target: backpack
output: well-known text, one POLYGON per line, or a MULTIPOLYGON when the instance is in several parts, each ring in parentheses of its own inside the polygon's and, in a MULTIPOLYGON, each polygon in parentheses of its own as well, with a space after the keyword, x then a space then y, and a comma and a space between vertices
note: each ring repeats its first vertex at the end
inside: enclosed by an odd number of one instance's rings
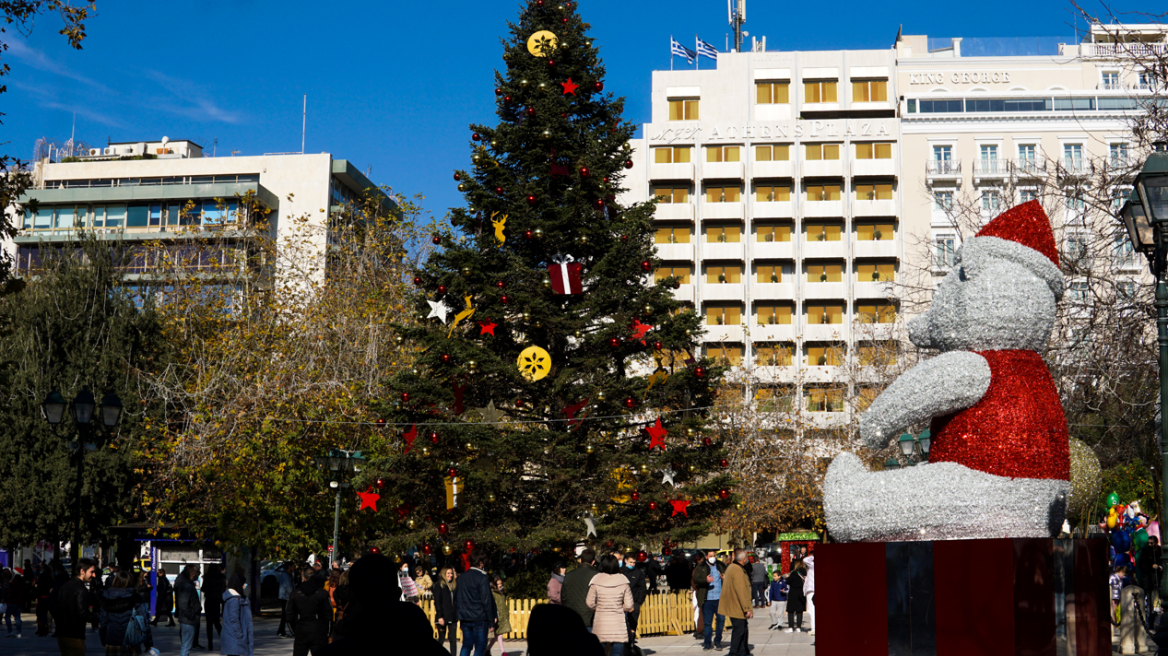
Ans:
POLYGON ((147 625, 148 618, 141 613, 140 607, 135 607, 128 622, 124 637, 124 646, 129 647, 138 647, 145 641, 148 630, 147 625))

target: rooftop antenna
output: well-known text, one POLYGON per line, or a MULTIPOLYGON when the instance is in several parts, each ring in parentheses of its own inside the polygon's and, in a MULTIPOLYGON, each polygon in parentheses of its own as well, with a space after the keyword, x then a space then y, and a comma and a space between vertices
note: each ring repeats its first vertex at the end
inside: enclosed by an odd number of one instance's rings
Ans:
POLYGON ((735 52, 741 52, 743 33, 742 27, 746 20, 746 0, 727 0, 728 14, 728 19, 734 33, 735 52))
POLYGON ((301 154, 304 154, 305 150, 306 117, 307 99, 307 95, 304 93, 303 102, 302 127, 302 141, 301 154))

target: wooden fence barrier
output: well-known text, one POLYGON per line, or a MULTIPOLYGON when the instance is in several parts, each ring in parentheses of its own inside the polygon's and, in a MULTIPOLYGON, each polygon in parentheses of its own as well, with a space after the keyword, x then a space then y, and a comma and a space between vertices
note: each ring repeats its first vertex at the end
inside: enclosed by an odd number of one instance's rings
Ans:
MULTIPOLYGON (((684 633, 692 633, 695 627, 691 597, 693 591, 680 591, 671 593, 649 595, 641 607, 637 633, 638 637, 654 635, 680 635, 684 633)), ((548 603, 547 599, 508 599, 512 632, 504 635, 504 639, 517 640, 525 640, 532 609, 539 604, 548 603)), ((422 599, 420 605, 433 626, 435 618, 434 603, 432 599, 422 599)), ((435 638, 438 631, 435 626, 435 638)))

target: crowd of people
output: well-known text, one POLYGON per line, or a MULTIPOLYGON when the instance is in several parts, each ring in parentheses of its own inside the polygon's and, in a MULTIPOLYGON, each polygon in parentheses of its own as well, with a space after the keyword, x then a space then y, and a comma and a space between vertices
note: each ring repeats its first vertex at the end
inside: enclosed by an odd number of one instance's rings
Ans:
POLYGON ((1152 536, 1142 548, 1119 552, 1112 546, 1111 550, 1112 572, 1109 579, 1111 606, 1111 615, 1113 624, 1119 625, 1121 617, 1120 599, 1123 588, 1130 586, 1137 586, 1141 589, 1139 610, 1142 621, 1149 630, 1155 629, 1163 610, 1159 592, 1162 570, 1162 551, 1157 537, 1152 536))

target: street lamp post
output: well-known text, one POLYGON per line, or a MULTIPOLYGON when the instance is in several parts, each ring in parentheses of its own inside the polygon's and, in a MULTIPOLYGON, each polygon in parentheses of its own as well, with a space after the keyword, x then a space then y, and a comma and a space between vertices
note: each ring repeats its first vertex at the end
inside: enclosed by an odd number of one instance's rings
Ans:
MULTIPOLYGON (((1120 216, 1135 249, 1145 255, 1156 282, 1155 292, 1160 374, 1160 446, 1162 461, 1161 519, 1163 519, 1168 490, 1168 423, 1164 415, 1168 405, 1168 336, 1168 284, 1165 280, 1165 266, 1168 259, 1168 153, 1163 142, 1158 142, 1135 181, 1135 189, 1121 210, 1120 216)), ((1165 551, 1162 564, 1168 572, 1168 551, 1165 551)))
POLYGON ((84 452, 88 450, 96 450, 99 442, 104 436, 102 432, 95 432, 92 425, 95 410, 100 410, 101 425, 107 430, 117 427, 123 408, 120 399, 112 392, 105 394, 99 407, 92 392, 84 387, 71 402, 67 402, 58 390, 52 390, 42 403, 42 415, 49 424, 55 428, 63 422, 67 408, 71 408, 78 439, 66 441, 66 447, 77 453, 77 462, 75 491, 76 503, 74 513, 74 531, 71 552, 74 573, 78 572, 80 553, 84 452))
POLYGON ((338 554, 340 503, 342 490, 350 487, 349 483, 344 480, 350 473, 356 473, 360 472, 359 463, 365 460, 361 452, 338 449, 332 449, 327 456, 316 458, 317 464, 330 472, 330 487, 336 490, 334 520, 334 532, 329 562, 331 566, 336 561, 338 554))
POLYGON ((899 437, 898 445, 902 455, 906 458, 906 466, 912 466, 927 462, 929 452, 931 443, 931 434, 929 429, 925 429, 919 436, 906 432, 899 437))

